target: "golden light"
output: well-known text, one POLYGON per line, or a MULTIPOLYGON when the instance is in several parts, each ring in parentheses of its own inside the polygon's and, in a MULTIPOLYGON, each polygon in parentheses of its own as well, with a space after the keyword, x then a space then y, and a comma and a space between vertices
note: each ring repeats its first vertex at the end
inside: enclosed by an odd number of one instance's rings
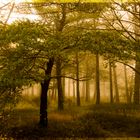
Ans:
POLYGON ((19 3, 24 2, 32 2, 32 0, 0 0, 0 5, 1 3, 4 4, 11 2, 19 3))
POLYGON ((38 16, 34 14, 24 14, 16 12, 13 10, 11 13, 10 10, 12 9, 12 6, 10 6, 11 8, 9 8, 8 4, 9 6, 9 4, 11 5, 15 3, 16 4, 24 2, 32 2, 32 0, 0 0, 0 7, 4 7, 1 9, 0 8, 1 12, 1 16, 3 16, 3 18, 6 22, 7 21, 8 24, 10 24, 16 20, 17 20, 21 19, 19 20, 27 18, 26 19, 34 20, 38 19, 38 16), (9 15, 10 12, 10 16, 9 15))

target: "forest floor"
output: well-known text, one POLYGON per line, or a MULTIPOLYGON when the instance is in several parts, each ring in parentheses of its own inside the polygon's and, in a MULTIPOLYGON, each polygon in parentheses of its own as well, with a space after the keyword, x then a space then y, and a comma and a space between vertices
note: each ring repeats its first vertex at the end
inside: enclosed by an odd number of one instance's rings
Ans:
POLYGON ((23 139, 35 140, 56 139, 56 138, 63 139, 74 139, 78 138, 78 139, 101 138, 118 138, 116 137, 127 138, 140 138, 140 106, 138 105, 114 104, 113 105, 107 104, 102 104, 100 105, 84 105, 80 107, 72 106, 74 105, 65 108, 64 111, 59 111, 55 108, 50 108, 48 112, 48 117, 49 121, 48 124, 48 128, 43 128, 38 125, 39 117, 39 109, 31 107, 17 108, 13 111, 9 120, 5 123, 7 127, 2 129, 3 137, 13 138, 18 140, 23 139))

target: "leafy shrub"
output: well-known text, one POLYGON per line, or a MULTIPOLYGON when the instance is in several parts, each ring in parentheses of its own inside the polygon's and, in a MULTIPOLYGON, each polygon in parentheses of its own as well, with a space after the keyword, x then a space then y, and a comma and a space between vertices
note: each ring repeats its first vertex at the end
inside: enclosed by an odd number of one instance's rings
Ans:
POLYGON ((0 89, 0 133, 1 137, 3 134, 5 137, 5 133, 7 133, 11 117, 11 114, 15 106, 18 102, 19 101, 20 93, 21 93, 20 90, 17 89, 13 90, 9 88, 8 88, 5 90, 1 88, 0 89))

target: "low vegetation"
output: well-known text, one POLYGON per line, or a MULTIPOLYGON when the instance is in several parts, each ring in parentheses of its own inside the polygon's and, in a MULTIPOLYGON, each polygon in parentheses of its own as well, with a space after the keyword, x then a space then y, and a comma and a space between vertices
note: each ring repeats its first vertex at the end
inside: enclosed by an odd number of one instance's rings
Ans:
POLYGON ((64 111, 58 111, 53 105, 49 107, 48 113, 49 123, 47 128, 40 127, 38 123, 39 117, 39 109, 34 105, 29 105, 27 101, 22 101, 24 104, 20 103, 15 110, 11 113, 9 118, 5 124, 5 131, 1 131, 1 136, 10 138, 19 139, 25 139, 23 138, 30 139, 49 138, 89 138, 112 137, 140 137, 140 105, 134 105, 116 104, 112 105, 108 104, 94 105, 84 105, 80 107, 77 107, 73 105, 65 108, 64 111))

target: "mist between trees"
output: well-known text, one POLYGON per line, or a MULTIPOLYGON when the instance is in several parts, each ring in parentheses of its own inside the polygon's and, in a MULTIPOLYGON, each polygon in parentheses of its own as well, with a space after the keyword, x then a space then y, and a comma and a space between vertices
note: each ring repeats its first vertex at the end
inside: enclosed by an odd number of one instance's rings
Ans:
POLYGON ((16 108, 23 98, 24 97, 28 98, 37 97, 39 98, 38 108, 40 108, 40 113, 39 124, 44 127, 48 127, 48 108, 55 102, 57 105, 58 110, 63 110, 68 107, 73 106, 81 106, 87 104, 99 104, 104 103, 117 104, 121 103, 132 104, 140 104, 140 60, 139 56, 140 46, 140 28, 140 6, 138 1, 126 3, 119 3, 115 2, 107 3, 67 3, 45 2, 39 2, 35 0, 33 3, 20 3, 18 4, 11 2, 4 4, 0 7, 0 61, 0 96, 1 116, 3 116, 6 110, 16 108), (9 25, 10 17, 19 15, 25 15, 24 19, 16 20, 9 25), (28 15, 36 17, 35 19, 31 18, 26 19, 28 15))

